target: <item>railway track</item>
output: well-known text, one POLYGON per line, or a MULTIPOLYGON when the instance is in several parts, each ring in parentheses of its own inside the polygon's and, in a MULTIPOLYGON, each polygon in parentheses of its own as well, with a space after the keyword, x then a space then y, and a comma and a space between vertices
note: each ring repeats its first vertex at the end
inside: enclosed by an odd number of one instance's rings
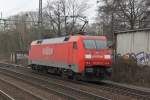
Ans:
POLYGON ((118 94, 128 96, 135 98, 139 100, 150 100, 150 92, 142 91, 134 88, 133 90, 133 88, 125 87, 115 84, 111 84, 110 82, 108 83, 109 82, 104 82, 99 84, 102 84, 100 85, 96 83, 97 84, 93 83, 92 84, 90 83, 83 83, 81 84, 85 84, 85 85, 90 87, 99 89, 104 90, 118 94))
POLYGON ((15 100, 15 99, 6 93, 4 91, 0 90, 0 100, 15 100))
MULTIPOLYGON (((95 91, 95 94, 101 90, 112 92, 116 94, 118 94, 128 96, 135 98, 137 98, 134 100, 150 100, 150 92, 143 91, 136 89, 129 88, 121 86, 114 84, 110 84, 112 83, 105 82, 101 85, 93 83, 92 84, 90 83, 82 82, 78 81, 80 82, 76 81, 78 82, 70 81, 69 79, 69 84, 67 85, 71 85, 75 88, 79 88, 75 86, 72 85, 74 84, 79 85, 83 85, 79 87, 82 89, 80 90, 87 91, 95 91), (91 89, 87 88, 89 89, 84 89, 88 87, 92 88, 91 89)), ((56 78, 60 80, 61 80, 61 78, 53 76, 51 77, 56 78)), ((114 97, 113 97, 111 98, 110 96, 111 100, 113 98, 114 98, 114 99, 115 100, 117 99, 114 97)), ((118 100, 122 100, 123 99, 119 99, 118 97, 118 100)), ((27 69, 23 68, 25 69, 23 70, 29 70, 27 69)), ((50 77, 48 76, 46 74, 46 77, 50 77)), ((65 80, 61 81, 60 82, 60 83, 64 81, 65 80)), ((44 76, 45 76, 45 75, 41 75, 44 76)), ((10 66, 9 64, 8 66, 10 66)), ((124 100, 126 100, 125 98, 124 100)), ((129 98, 128 100, 130 100, 129 98)))
MULTIPOLYGON (((110 81, 104 81, 100 83, 96 84, 98 83, 91 83, 79 81, 74 81, 70 80, 68 81, 74 83, 79 84, 81 84, 85 86, 86 86, 99 90, 104 90, 118 94, 128 96, 135 98, 139 100, 150 100, 150 91, 146 91, 138 89, 126 86, 123 86, 110 81)), ((51 76, 52 77, 57 78, 61 80, 63 80, 59 77, 51 76)), ((46 76, 44 74, 40 74, 42 75, 46 76)), ((69 80, 65 80, 67 81, 69 80)))
POLYGON ((50 91, 56 95, 62 96, 63 97, 69 100, 111 100, 102 96, 91 93, 75 88, 68 86, 66 86, 62 84, 50 81, 46 81, 36 77, 32 77, 28 75, 26 75, 13 71, 7 70, 9 69, 3 68, 1 66, 0 71, 1 71, 0 73, 6 76, 12 77, 13 78, 17 78, 17 79, 33 85, 35 86, 35 85, 40 88, 43 88, 45 90, 50 91))
POLYGON ((4 67, 8 67, 12 70, 17 70, 19 72, 24 73, 26 71, 25 75, 26 74, 31 74, 33 76, 37 76, 37 77, 42 79, 45 80, 50 80, 56 83, 63 84, 69 84, 67 85, 81 90, 86 91, 90 93, 96 94, 97 95, 101 95, 107 98, 109 98, 113 100, 128 100, 126 99, 131 100, 135 100, 135 99, 121 95, 116 94, 112 93, 111 93, 107 91, 104 92, 103 90, 95 88, 90 87, 92 86, 87 86, 86 87, 85 82, 73 81, 73 82, 69 80, 70 81, 64 80, 63 80, 59 77, 57 75, 57 77, 53 75, 49 75, 51 76, 45 74, 39 73, 37 74, 36 72, 30 71, 32 70, 24 67, 13 67, 10 65, 3 65, 3 67, 6 66, 4 67))
POLYGON ((101 87, 98 88, 103 88, 103 89, 118 93, 123 94, 129 96, 136 97, 137 99, 144 100, 150 100, 150 91, 138 90, 140 89, 125 86, 122 86, 118 84, 116 84, 113 82, 108 81, 104 81, 105 86, 101 87))
POLYGON ((0 85, 1 83, 0 88, 2 89, 0 93, 1 93, 1 99, 0 100, 28 100, 29 97, 31 100, 42 100, 42 98, 38 97, 40 96, 35 95, 31 92, 30 92, 23 88, 16 86, 18 85, 14 85, 14 84, 9 82, 4 79, 0 79, 0 85))

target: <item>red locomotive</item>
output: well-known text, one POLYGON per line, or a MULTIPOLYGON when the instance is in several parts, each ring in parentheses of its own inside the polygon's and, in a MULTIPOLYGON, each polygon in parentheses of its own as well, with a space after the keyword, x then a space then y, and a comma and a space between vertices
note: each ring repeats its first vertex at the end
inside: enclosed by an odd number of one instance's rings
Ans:
POLYGON ((72 36, 64 37, 49 39, 44 39, 33 41, 31 44, 31 48, 29 52, 29 64, 32 68, 34 70, 40 70, 58 74, 72 78, 85 80, 92 81, 96 81, 104 79, 107 77, 110 77, 111 73, 112 60, 111 56, 111 52, 107 47, 107 40, 105 36, 87 36, 79 35, 77 36, 72 36))

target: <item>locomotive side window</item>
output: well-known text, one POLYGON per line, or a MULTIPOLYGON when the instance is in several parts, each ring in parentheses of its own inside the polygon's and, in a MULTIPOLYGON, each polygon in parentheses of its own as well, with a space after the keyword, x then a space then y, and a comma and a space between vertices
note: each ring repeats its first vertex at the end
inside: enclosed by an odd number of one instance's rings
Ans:
POLYGON ((73 48, 76 49, 78 48, 77 43, 78 42, 73 42, 73 48))

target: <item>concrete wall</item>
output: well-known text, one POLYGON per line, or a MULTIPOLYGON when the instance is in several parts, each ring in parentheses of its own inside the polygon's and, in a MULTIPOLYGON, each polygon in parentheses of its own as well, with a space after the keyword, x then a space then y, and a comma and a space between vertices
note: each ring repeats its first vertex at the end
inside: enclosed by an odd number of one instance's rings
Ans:
POLYGON ((146 63, 144 62, 149 63, 145 61, 149 61, 150 63, 150 30, 137 30, 135 31, 131 31, 116 33, 116 50, 117 54, 119 54, 124 55, 130 53, 128 54, 133 54, 134 57, 138 58, 139 62, 141 61, 142 63, 146 63))

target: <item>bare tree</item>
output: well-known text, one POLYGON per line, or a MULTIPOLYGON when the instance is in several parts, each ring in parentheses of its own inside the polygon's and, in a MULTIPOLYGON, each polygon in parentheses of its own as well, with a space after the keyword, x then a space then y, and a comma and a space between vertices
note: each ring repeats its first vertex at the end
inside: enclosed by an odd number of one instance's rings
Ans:
MULTIPOLYGON (((147 4, 147 0, 117 0, 116 5, 118 5, 118 11, 121 13, 117 13, 118 16, 122 18, 125 17, 128 22, 130 26, 130 29, 135 29, 137 25, 136 26, 137 22, 141 21, 139 22, 141 22, 149 17, 150 13, 150 9, 148 8, 150 8, 147 4)), ((142 26, 137 26, 140 27, 142 26)))
MULTIPOLYGON (((104 33, 108 33, 112 33, 117 30, 117 31, 120 30, 120 31, 130 29, 145 28, 149 27, 150 15, 150 4, 148 0, 101 0, 98 2, 102 4, 99 5, 98 15, 97 18, 101 19, 100 24, 103 24, 104 28, 103 26, 104 33), (110 29, 108 32, 108 28, 110 29)), ((108 34, 110 35, 112 34, 108 34)))
POLYGON ((86 11, 87 7, 87 1, 85 0, 81 1, 75 0, 59 0, 55 1, 52 1, 54 2, 48 1, 47 6, 44 11, 45 11, 44 13, 45 15, 43 16, 48 16, 49 20, 50 23, 54 32, 59 36, 61 36, 63 32, 64 34, 68 33, 73 32, 75 28, 75 24, 77 23, 77 19, 82 16, 84 15, 82 14, 86 11))

